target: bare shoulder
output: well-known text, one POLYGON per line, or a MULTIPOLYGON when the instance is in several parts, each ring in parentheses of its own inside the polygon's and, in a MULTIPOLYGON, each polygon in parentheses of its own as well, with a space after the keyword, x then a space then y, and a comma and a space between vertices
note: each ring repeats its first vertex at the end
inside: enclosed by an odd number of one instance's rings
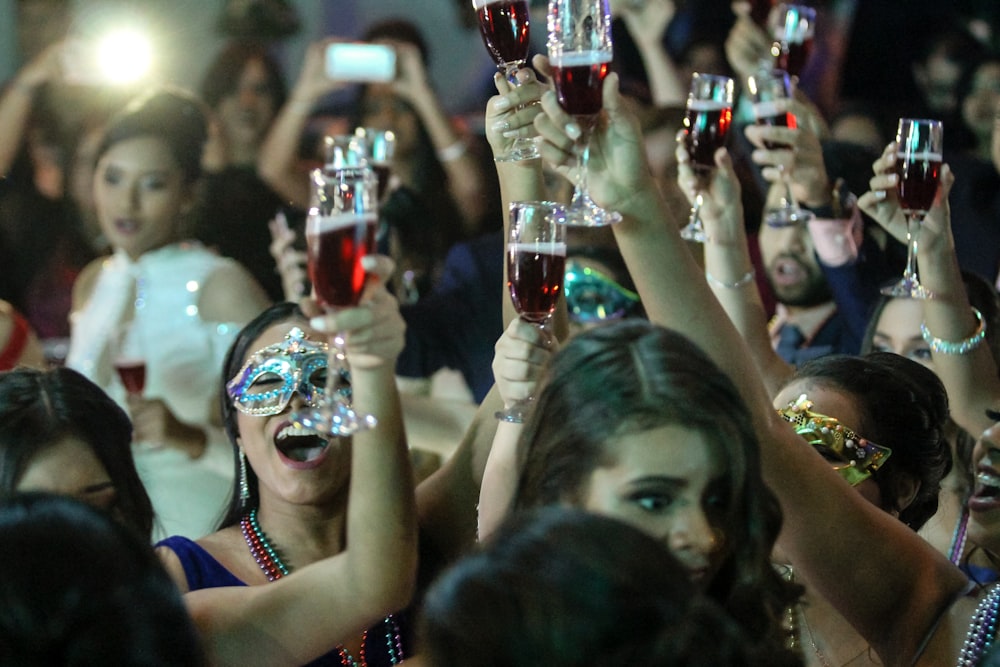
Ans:
POLYGON ((199 300, 199 308, 203 320, 217 322, 248 322, 271 304, 266 294, 248 270, 233 260, 222 260, 206 279, 199 300))
POLYGON ((101 257, 93 260, 84 267, 78 275, 73 285, 72 300, 72 310, 76 311, 82 308, 87 302, 92 294, 103 265, 107 258, 101 257))

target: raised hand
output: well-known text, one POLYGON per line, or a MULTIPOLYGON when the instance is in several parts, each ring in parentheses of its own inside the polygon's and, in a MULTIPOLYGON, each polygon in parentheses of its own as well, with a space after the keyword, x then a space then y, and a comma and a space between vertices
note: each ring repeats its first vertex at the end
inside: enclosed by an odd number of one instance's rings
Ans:
POLYGON ((676 157, 678 164, 678 185, 690 203, 694 203, 696 195, 700 192, 702 199, 700 214, 710 241, 718 243, 729 243, 742 242, 742 234, 737 235, 737 230, 743 227, 743 214, 740 185, 734 169, 731 157, 725 148, 717 150, 714 156, 716 167, 706 187, 704 181, 693 171, 689 152, 684 145, 683 129, 677 135, 676 157))
POLYGON ((557 340, 549 330, 537 327, 519 318, 511 322, 496 344, 492 367, 497 388, 506 408, 508 408, 531 397, 545 364, 557 348, 557 340))
POLYGON ((512 151, 515 139, 535 136, 534 119, 541 113, 540 98, 548 87, 537 79, 531 68, 520 68, 516 74, 518 85, 511 84, 502 73, 494 74, 494 81, 498 94, 490 99, 486 108, 486 136, 494 156, 502 156, 512 151))

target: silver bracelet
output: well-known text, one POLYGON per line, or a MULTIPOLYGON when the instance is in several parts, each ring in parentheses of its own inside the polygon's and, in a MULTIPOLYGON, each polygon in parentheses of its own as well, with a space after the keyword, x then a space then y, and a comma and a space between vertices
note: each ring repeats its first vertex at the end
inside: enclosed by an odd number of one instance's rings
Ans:
POLYGON ((928 343, 932 352, 948 355, 963 355, 979 347, 985 338, 986 330, 986 324, 980 311, 972 307, 973 314, 977 317, 978 326, 975 332, 966 339, 955 342, 947 341, 933 336, 929 331, 925 323, 921 322, 920 329, 923 340, 928 343))
POLYGON ((752 283, 755 277, 755 270, 751 269, 734 282, 728 283, 721 281, 716 278, 707 270, 705 272, 706 281, 712 286, 728 289, 737 289, 752 283))

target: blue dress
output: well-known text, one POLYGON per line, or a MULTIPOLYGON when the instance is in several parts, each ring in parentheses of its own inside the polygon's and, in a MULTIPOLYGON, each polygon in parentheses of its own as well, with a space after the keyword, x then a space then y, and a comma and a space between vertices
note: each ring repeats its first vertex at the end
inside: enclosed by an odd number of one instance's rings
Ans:
MULTIPOLYGON (((194 541, 182 536, 173 536, 159 542, 156 546, 170 548, 180 559, 190 591, 217 587, 246 586, 247 584, 231 573, 209 553, 194 541)), ((392 623, 382 621, 368 630, 368 640, 365 644, 365 664, 371 667, 388 667, 394 664, 387 646, 390 637, 405 637, 403 622, 404 614, 394 614, 392 623)), ((339 650, 334 650, 307 664, 307 667, 335 667, 344 665, 339 650)), ((409 647, 410 643, 401 638, 399 643, 409 647)), ((400 659, 409 655, 404 652, 400 659)))

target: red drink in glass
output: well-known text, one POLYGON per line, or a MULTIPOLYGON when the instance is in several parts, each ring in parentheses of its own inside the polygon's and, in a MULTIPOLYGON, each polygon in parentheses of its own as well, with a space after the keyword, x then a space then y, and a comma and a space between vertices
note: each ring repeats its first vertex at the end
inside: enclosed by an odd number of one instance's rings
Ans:
POLYGON ((593 116, 602 110, 602 87, 612 58, 611 54, 602 51, 567 52, 559 56, 552 56, 549 61, 552 66, 553 80, 560 105, 566 112, 576 116, 593 116))
POLYGON ((377 223, 377 214, 364 214, 346 213, 327 216, 312 215, 307 222, 306 234, 309 276, 318 297, 324 305, 334 307, 348 307, 357 305, 366 282, 367 275, 360 262, 363 257, 374 252, 377 223))
POLYGON ((751 6, 750 16, 753 21, 762 27, 766 26, 769 14, 774 3, 773 0, 751 0, 750 4, 751 6))
POLYGON ((140 395, 144 389, 146 370, 146 365, 144 360, 138 359, 119 359, 114 362, 114 367, 124 387, 129 394, 140 395))
POLYGON ((899 176, 897 190, 901 205, 905 213, 909 214, 926 212, 932 205, 938 189, 942 155, 938 153, 914 153, 906 154, 899 151, 896 162, 896 171, 899 176))
POLYGON ((514 307, 524 320, 538 324, 544 323, 554 310, 563 286, 566 257, 566 244, 562 242, 539 242, 535 243, 508 243, 508 286, 514 307))
POLYGON ((791 76, 799 76, 804 68, 807 62, 812 49, 813 40, 811 36, 800 42, 782 42, 780 45, 780 51, 775 60, 775 64, 776 68, 787 71, 791 76))
POLYGON ((372 162, 370 166, 375 173, 378 182, 377 189, 377 199, 381 202, 383 202, 389 183, 391 171, 390 165, 386 163, 378 163, 372 162))
MULTIPOLYGON (((757 125, 788 127, 794 130, 797 126, 795 116, 791 112, 779 111, 775 102, 769 101, 754 103, 753 108, 757 125)), ((770 141, 764 141, 765 147, 770 150, 786 148, 792 148, 787 144, 770 141)))
POLYGON ((488 50, 500 66, 512 63, 524 63, 527 59, 529 48, 529 9, 528 0, 501 0, 494 2, 475 0, 474 6, 477 11, 481 36, 488 50))
POLYGON ((714 153, 720 148, 724 146, 732 120, 732 106, 712 100, 691 100, 688 104, 685 118, 683 122, 685 129, 685 146, 692 160, 692 166, 696 173, 704 174, 715 168, 714 153))

